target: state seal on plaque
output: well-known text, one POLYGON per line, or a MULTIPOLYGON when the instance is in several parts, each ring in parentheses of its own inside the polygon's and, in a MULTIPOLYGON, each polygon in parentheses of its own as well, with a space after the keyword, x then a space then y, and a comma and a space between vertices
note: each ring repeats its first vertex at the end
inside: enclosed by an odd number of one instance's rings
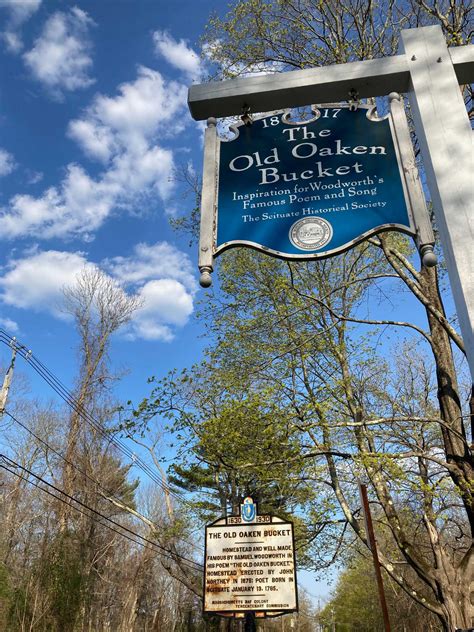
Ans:
POLYGON ((253 503, 253 499, 250 497, 246 497, 241 505, 241 515, 242 521, 246 523, 250 523, 255 522, 256 516, 256 505, 253 503))
POLYGON ((295 222, 291 227, 289 233, 289 238, 292 244, 297 248, 301 250, 315 250, 323 247, 332 239, 333 231, 331 224, 327 221, 319 217, 309 216, 295 222))

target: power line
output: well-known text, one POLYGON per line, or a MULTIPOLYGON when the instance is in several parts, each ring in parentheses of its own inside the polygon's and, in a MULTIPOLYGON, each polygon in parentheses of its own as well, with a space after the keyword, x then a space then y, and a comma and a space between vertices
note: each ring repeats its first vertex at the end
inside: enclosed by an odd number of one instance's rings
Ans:
MULTIPOLYGON (((171 559, 175 557, 182 559, 184 563, 195 567, 202 568, 202 565, 184 556, 164 547, 157 542, 149 539, 122 525, 111 518, 107 517, 97 510, 59 488, 5 455, 0 454, 0 458, 16 467, 21 469, 29 475, 32 476, 65 497, 74 502, 107 521, 152 545, 157 549, 172 554, 167 556, 171 559)), ((62 502, 75 509, 79 508, 60 497, 56 497, 62 502)), ((46 491, 44 488, 38 487, 46 491)), ((93 516, 88 515, 93 519, 93 516)), ((30 482, 28 479, 24 479, 30 482)), ((103 523, 106 526, 110 526, 103 523)))
POLYGON ((28 362, 31 366, 58 395, 85 421, 97 432, 111 443, 123 454, 132 461, 132 465, 139 468, 165 492, 184 504, 191 506, 180 494, 173 491, 163 479, 160 473, 159 477, 142 458, 129 449, 123 441, 111 436, 93 416, 81 405, 61 382, 28 348, 2 329, 0 329, 0 341, 10 347, 14 347, 23 359, 28 362))
MULTIPOLYGON (((96 479, 86 472, 76 464, 68 459, 39 436, 27 426, 24 424, 8 411, 4 409, 4 414, 5 414, 37 440, 41 444, 83 475, 85 477, 94 483, 104 491, 109 496, 116 499, 125 509, 131 509, 116 496, 112 491, 108 490, 96 479)), ((184 542, 196 549, 200 551, 201 549, 191 542, 183 538, 179 538, 184 542)), ((101 496, 113 504, 112 499, 101 494, 101 496)))
POLYGON ((101 483, 87 473, 77 465, 68 459, 52 446, 40 437, 30 428, 19 420, 7 410, 5 408, 4 413, 13 421, 25 430, 47 449, 52 452, 87 478, 96 484, 109 496, 114 497, 119 500, 111 491, 106 489, 101 483))
MULTIPOLYGON (((70 502, 76 503, 93 514, 97 515, 104 520, 127 532, 133 536, 139 538, 161 552, 169 553, 164 556, 176 562, 175 558, 181 559, 182 563, 195 570, 202 570, 202 565, 184 556, 164 547, 158 543, 143 536, 110 518, 78 499, 64 491, 15 461, 4 454, 0 454, 0 459, 11 466, 18 468, 69 500, 69 502, 60 496, 58 496, 31 481, 27 478, 24 479, 55 498, 106 527, 111 528, 108 524, 100 522, 91 515, 86 513, 70 502)), ((1 467, 20 478, 24 478, 4 465, 0 464, 1 467)), ((122 533, 112 529, 121 535, 127 536, 122 533)), ((141 545, 141 542, 134 542, 141 545)))
POLYGON ((105 430, 99 422, 76 400, 72 394, 41 360, 34 355, 32 350, 0 328, 0 342, 16 350, 17 352, 50 387, 91 427, 120 451, 131 463, 135 467, 141 470, 167 494, 171 496, 183 505, 188 507, 196 516, 196 508, 182 494, 171 489, 159 472, 158 476, 153 469, 139 456, 134 453, 124 442, 111 435, 109 431, 105 430))
POLYGON ((131 460, 135 466, 141 469, 156 483, 163 489, 178 498, 178 496, 171 491, 161 477, 158 477, 144 461, 132 451, 120 440, 115 437, 111 437, 109 433, 102 426, 74 397, 71 393, 49 369, 25 346, 2 330, 0 330, 0 340, 11 347, 13 346, 17 351, 60 397, 85 421, 97 432, 104 437, 131 460))
POLYGON ((104 526, 118 534, 126 538, 135 544, 139 545, 150 550, 156 551, 156 549, 147 545, 146 543, 134 540, 134 539, 124 533, 119 531, 107 524, 95 519, 89 514, 80 509, 79 507, 73 506, 68 503, 48 490, 42 487, 38 484, 24 477, 13 470, 10 469, 4 465, 0 464, 0 467, 11 474, 22 480, 24 480, 31 485, 39 489, 53 498, 62 502, 64 502, 77 511, 83 515, 94 520, 102 526, 104 526))

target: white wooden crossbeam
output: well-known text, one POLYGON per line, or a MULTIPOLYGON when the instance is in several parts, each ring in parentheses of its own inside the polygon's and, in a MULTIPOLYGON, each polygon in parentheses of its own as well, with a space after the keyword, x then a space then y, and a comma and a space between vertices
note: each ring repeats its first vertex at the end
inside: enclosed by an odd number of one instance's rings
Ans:
MULTIPOLYGON (((211 117, 221 117, 241 114, 244 105, 249 106, 252 113, 263 112, 318 103, 326 103, 348 100, 350 89, 355 89, 361 98, 387 95, 391 92, 408 92, 410 77, 409 58, 403 54, 396 56, 289 72, 271 75, 264 75, 191 85, 189 90, 188 103, 190 111, 194 119, 201 120, 211 117)), ((474 82, 474 44, 449 49, 459 84, 474 82)))

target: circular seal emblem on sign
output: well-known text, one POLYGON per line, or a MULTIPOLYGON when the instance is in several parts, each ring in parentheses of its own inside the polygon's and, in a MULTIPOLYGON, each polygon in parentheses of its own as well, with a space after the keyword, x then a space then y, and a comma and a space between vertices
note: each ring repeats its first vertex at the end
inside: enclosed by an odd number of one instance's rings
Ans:
POLYGON ((317 217, 311 216, 299 220, 292 225, 289 232, 289 238, 292 244, 297 248, 301 250, 313 250, 318 249, 326 245, 331 239, 333 235, 332 227, 329 222, 324 219, 317 217))

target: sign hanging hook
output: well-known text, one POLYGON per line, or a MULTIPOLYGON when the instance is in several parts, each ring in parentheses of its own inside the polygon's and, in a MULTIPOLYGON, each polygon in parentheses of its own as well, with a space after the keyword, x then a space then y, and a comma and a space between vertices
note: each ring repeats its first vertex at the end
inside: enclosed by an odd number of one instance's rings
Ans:
POLYGON ((351 88, 348 93, 349 97, 348 104, 349 102, 349 109, 352 111, 357 111, 360 100, 359 92, 355 88, 351 88))
POLYGON ((246 104, 245 103, 242 107, 242 112, 241 119, 246 126, 248 127, 252 125, 253 121, 253 119, 250 112, 250 106, 246 104))

